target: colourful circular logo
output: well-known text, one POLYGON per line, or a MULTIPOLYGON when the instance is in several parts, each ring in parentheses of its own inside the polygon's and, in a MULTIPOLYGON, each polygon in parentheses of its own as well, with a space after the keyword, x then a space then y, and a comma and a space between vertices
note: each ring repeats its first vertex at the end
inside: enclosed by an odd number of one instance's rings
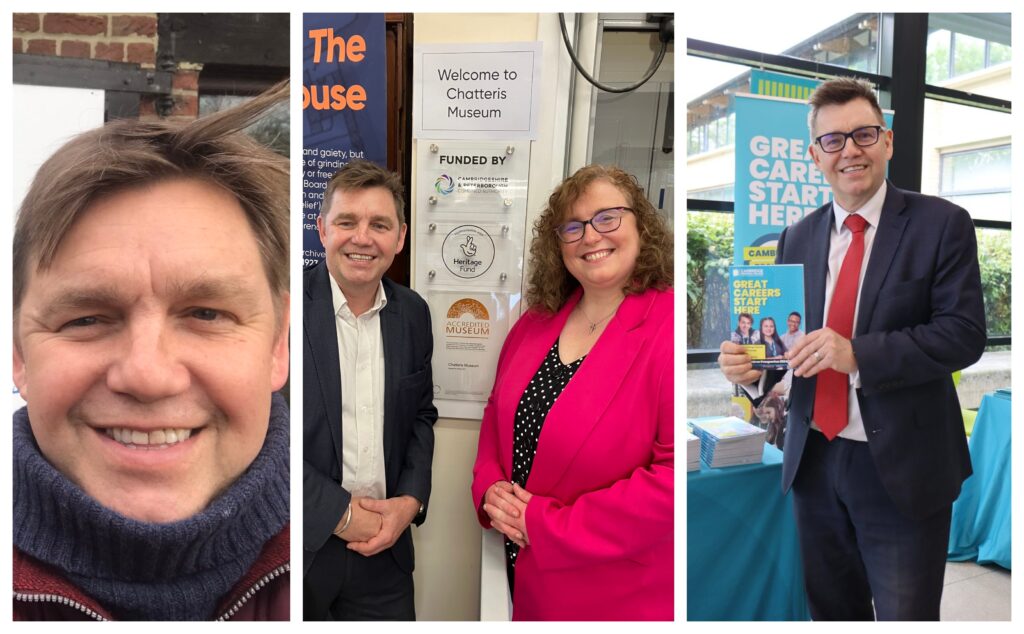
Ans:
POLYGON ((478 320, 489 320, 489 314, 485 306, 477 300, 470 298, 463 298, 453 303, 450 307, 446 316, 449 319, 459 319, 467 314, 478 320))
POLYGON ((434 187, 436 192, 441 195, 445 196, 452 193, 454 190, 455 185, 453 180, 450 176, 443 174, 436 179, 434 187))

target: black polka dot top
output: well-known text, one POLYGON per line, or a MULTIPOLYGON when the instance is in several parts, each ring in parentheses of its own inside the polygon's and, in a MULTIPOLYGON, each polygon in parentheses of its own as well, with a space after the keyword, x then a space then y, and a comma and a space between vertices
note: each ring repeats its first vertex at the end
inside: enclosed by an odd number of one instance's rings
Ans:
MULTIPOLYGON (((512 481, 525 489, 537 448, 541 429, 548 413, 556 400, 581 365, 586 355, 567 365, 562 363, 559 357, 559 344, 557 338, 541 365, 529 383, 520 400, 514 417, 513 440, 512 481)), ((510 589, 514 589, 514 570, 519 547, 506 537, 505 544, 507 571, 510 589)))

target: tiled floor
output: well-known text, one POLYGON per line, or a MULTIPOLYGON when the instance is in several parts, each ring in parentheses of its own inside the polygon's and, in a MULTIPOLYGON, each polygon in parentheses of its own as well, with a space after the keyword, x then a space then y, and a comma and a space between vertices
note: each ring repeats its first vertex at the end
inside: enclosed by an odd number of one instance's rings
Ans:
POLYGON ((1011 572, 995 565, 982 566, 969 562, 947 562, 945 584, 940 611, 941 621, 1008 621, 1011 617, 1011 572))

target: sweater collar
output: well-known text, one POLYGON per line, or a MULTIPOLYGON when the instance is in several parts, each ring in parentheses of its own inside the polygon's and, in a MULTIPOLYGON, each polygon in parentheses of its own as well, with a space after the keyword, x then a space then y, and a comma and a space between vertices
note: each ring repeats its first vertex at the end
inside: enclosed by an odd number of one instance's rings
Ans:
POLYGON ((283 397, 274 395, 265 445, 251 465, 228 489, 194 517, 168 524, 156 524, 130 519, 98 504, 56 469, 41 454, 32 434, 26 408, 14 415, 14 544, 19 550, 60 570, 69 580, 121 619, 168 620, 209 619, 220 598, 234 586, 254 563, 265 543, 287 524, 289 513, 289 412, 283 397))

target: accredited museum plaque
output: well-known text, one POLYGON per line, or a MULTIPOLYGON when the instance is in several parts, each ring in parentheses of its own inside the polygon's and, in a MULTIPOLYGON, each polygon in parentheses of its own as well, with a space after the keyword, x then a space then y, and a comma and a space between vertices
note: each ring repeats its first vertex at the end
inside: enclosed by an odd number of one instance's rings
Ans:
POLYGON ((435 398, 474 401, 484 401, 488 398, 494 379, 498 355, 508 330, 510 295, 505 293, 437 291, 427 294, 435 337, 435 344, 432 365, 435 388, 435 398))

